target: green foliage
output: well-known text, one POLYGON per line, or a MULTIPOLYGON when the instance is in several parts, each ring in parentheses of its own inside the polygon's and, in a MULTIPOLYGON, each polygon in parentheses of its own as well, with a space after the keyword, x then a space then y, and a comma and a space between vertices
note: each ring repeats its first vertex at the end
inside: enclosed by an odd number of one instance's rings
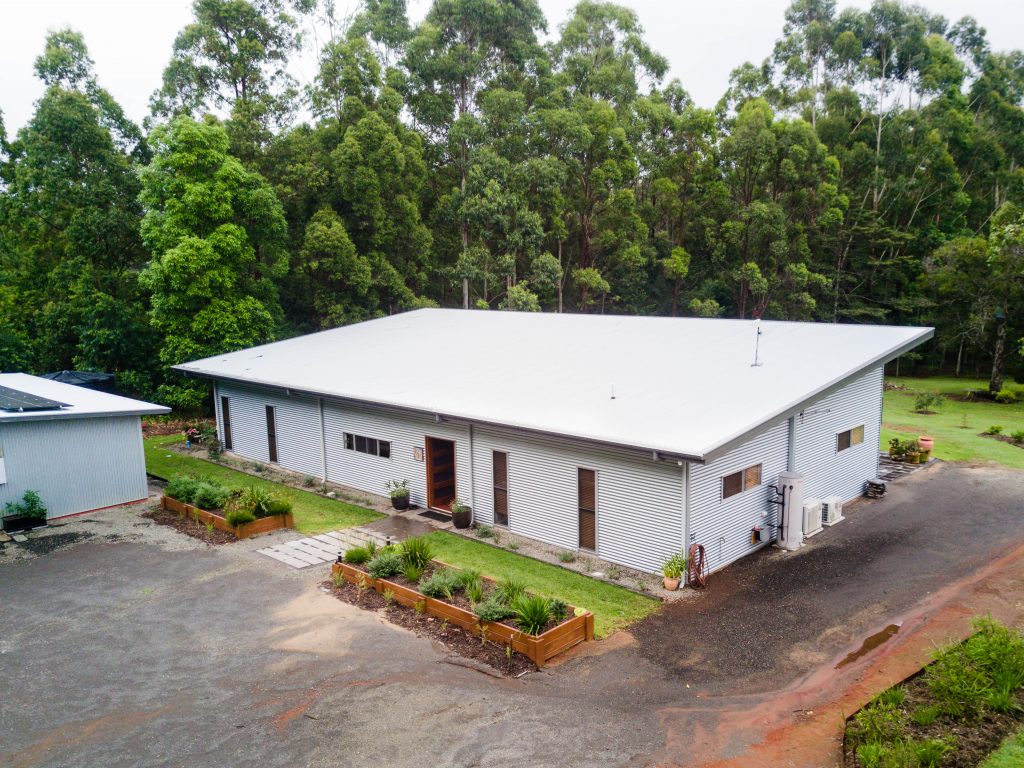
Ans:
POLYGON ((230 490, 212 481, 205 480, 200 482, 194 487, 191 504, 207 511, 217 510, 223 508, 231 494, 230 490))
POLYGON ((1016 430, 1009 435, 1015 443, 1019 445, 1024 444, 1024 430, 1016 430))
POLYGON ((991 435, 998 435, 1002 433, 1004 428, 999 425, 993 425, 988 427, 985 431, 986 434, 991 435))
POLYGON ((233 526, 237 526, 252 522, 256 519, 252 512, 246 509, 230 509, 225 513, 225 518, 229 525, 233 526))
POLYGON ((911 741, 908 746, 922 768, 936 768, 941 764, 943 757, 955 748, 955 737, 945 738, 946 739, 932 738, 916 741, 911 741))
POLYGON ((540 596, 523 594, 514 601, 511 605, 515 615, 517 626, 526 633, 534 635, 540 634, 551 619, 550 605, 548 599, 540 596))
POLYGON ((421 580, 424 572, 424 568, 416 563, 404 563, 402 569, 402 574, 407 581, 416 584, 421 580))
POLYGON ((910 719, 916 724, 923 727, 927 727, 936 721, 942 714, 939 706, 930 705, 923 706, 911 712, 910 719))
POLYGON ((420 592, 429 597, 440 599, 451 600, 455 594, 462 586, 458 572, 452 569, 442 568, 436 570, 420 582, 418 588, 420 592))
POLYGON ((980 768, 1017 768, 1024 763, 1024 728, 1022 728, 1005 740, 998 750, 991 755, 981 764, 980 768))
POLYGON ((484 524, 477 524, 474 528, 474 533, 478 538, 485 539, 491 539, 495 537, 495 532, 492 526, 484 524))
POLYGON ((564 550, 559 553, 558 558, 560 562, 565 563, 571 563, 576 561, 577 557, 576 552, 569 550, 564 550))
POLYGON ((165 488, 165 495, 186 503, 191 503, 198 485, 199 481, 196 477, 188 475, 175 475, 167 484, 165 488))
POLYGON ((1011 404, 1018 401, 1018 393, 1005 387, 994 396, 995 401, 1002 404, 1011 404))
POLYGON ((388 578, 402 572, 403 568, 403 562, 398 553, 391 551, 380 551, 368 564, 367 568, 370 575, 374 578, 388 578))
POLYGON ((430 563, 433 557, 433 550, 430 541, 425 537, 421 536, 419 537, 411 537, 405 540, 400 546, 401 559, 404 565, 413 565, 425 570, 430 563))
POLYGON ((399 481, 391 480, 386 483, 385 487, 391 499, 407 498, 409 495, 408 481, 404 480, 399 481))
POLYGON ((238 508, 249 510, 257 519, 275 514, 271 511, 275 506, 276 497, 272 491, 263 486, 253 484, 244 489, 237 500, 238 508))
POLYGON ((482 602, 485 593, 483 583, 480 579, 463 585, 466 598, 472 604, 476 604, 482 602))
POLYGON ((559 598, 552 598, 549 602, 549 611, 552 619, 557 622, 562 623, 568 616, 568 612, 569 606, 565 601, 559 598))
POLYGON ((931 392, 918 392, 915 397, 915 401, 914 410, 919 413, 928 413, 940 407, 943 402, 942 396, 937 393, 931 392))
POLYGON ((356 565, 361 565, 370 561, 373 556, 367 548, 362 546, 349 547, 345 552, 343 559, 345 563, 356 565))
POLYGON ((515 615, 514 611, 504 602, 493 596, 483 601, 474 604, 473 609, 475 614, 481 622, 499 622, 511 616, 515 615))
POLYGON ((494 594, 495 598, 508 605, 512 605, 517 600, 526 594, 527 590, 527 585, 523 580, 513 576, 507 576, 499 580, 495 589, 494 594))
POLYGON ((5 505, 4 515, 11 515, 24 516, 45 521, 47 517, 47 508, 36 491, 32 490, 26 490, 23 495, 21 501, 16 503, 8 501, 5 505))
POLYGON ((681 578, 687 567, 687 559, 684 553, 680 552, 673 555, 662 565, 662 572, 665 578, 674 579, 681 578))

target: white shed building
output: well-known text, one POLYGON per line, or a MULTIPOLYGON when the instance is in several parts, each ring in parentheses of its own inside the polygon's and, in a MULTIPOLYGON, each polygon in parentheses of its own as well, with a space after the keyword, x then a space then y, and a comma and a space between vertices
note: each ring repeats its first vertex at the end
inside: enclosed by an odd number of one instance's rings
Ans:
POLYGON ((140 415, 169 413, 168 408, 89 389, 19 373, 0 374, 0 510, 9 502, 18 503, 27 490, 37 491, 48 510, 48 518, 54 518, 145 499, 148 494, 140 415))
POLYGON ((751 530, 760 525, 773 536, 777 506, 771 502, 779 473, 791 469, 806 474, 806 495, 855 498, 877 471, 884 363, 931 338, 933 329, 855 325, 526 313, 425 309, 274 343, 177 366, 181 372, 214 380, 218 430, 227 451, 372 493, 383 493, 387 480, 408 480, 415 505, 445 510, 454 494, 473 508, 475 520, 565 548, 589 550, 604 559, 653 573, 670 555, 696 543, 704 544, 712 571, 756 549, 751 530))

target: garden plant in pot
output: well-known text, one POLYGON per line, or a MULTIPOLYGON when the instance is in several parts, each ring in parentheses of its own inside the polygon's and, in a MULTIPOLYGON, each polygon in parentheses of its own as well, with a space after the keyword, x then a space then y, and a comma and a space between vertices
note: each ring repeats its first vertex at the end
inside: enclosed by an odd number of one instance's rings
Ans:
POLYGON ((664 588, 669 591, 673 591, 678 590, 682 576, 685 571, 687 563, 686 557, 681 553, 677 553, 668 559, 662 566, 664 588))
POLYGON ((408 480, 402 480, 400 481, 392 480, 385 484, 390 496, 393 508, 400 511, 408 509, 409 505, 410 492, 408 486, 408 480))
POLYGON ((471 508, 461 502, 456 497, 451 500, 450 507, 454 526, 459 529, 465 529, 470 527, 472 520, 472 515, 471 508))
POLYGON ((47 508, 43 503, 38 493, 33 490, 27 490, 19 503, 8 502, 5 506, 2 526, 4 531, 11 532, 23 531, 47 525, 47 508))

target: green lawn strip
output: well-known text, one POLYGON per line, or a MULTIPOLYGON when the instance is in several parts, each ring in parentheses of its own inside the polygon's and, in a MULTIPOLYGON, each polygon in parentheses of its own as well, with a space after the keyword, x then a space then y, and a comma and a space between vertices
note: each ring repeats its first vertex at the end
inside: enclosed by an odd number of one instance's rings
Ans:
POLYGON ((1024 727, 1006 739, 1001 746, 982 763, 979 768, 1019 768, 1024 765, 1024 727))
POLYGON ((559 597, 573 605, 591 611, 595 618, 595 635, 600 638, 644 617, 660 606, 658 601, 623 588, 587 577, 562 568, 442 531, 429 534, 436 558, 457 567, 479 569, 486 575, 497 579, 508 576, 513 576, 524 581, 530 590, 547 597, 559 597))
POLYGON ((1024 449, 993 438, 979 436, 991 425, 1001 425, 1005 435, 1024 428, 1024 403, 1001 404, 990 401, 965 402, 951 399, 948 395, 960 395, 971 389, 984 389, 988 383, 979 379, 931 378, 904 378, 886 379, 891 383, 905 386, 906 390, 886 390, 884 397, 883 426, 881 441, 881 449, 886 451, 891 437, 909 438, 927 434, 935 438, 934 457, 952 461, 977 461, 994 463, 1013 468, 1024 469, 1024 449), (941 392, 946 398, 935 414, 926 415, 914 413, 914 400, 918 391, 941 392))
POLYGON ((166 480, 178 474, 191 474, 200 475, 216 481, 232 489, 243 488, 253 485, 269 489, 292 502, 295 529, 301 533, 312 534, 368 523, 384 517, 377 512, 338 500, 325 497, 268 480, 255 477, 210 461, 183 455, 176 451, 169 450, 168 446, 183 439, 177 435, 149 437, 144 442, 147 470, 152 475, 166 480))

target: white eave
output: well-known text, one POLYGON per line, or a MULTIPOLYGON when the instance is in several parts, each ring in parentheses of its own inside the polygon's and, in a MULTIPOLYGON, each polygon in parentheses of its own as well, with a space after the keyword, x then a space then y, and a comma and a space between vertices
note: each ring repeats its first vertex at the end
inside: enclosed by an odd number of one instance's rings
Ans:
POLYGON ((169 413, 171 409, 166 407, 90 389, 20 373, 0 373, 0 385, 36 396, 67 404, 64 408, 50 410, 6 411, 0 410, 0 424, 17 422, 114 416, 153 415, 169 413))
POLYGON ((189 375, 257 384, 309 395, 426 413, 453 420, 496 425, 647 451, 693 461, 706 461, 766 425, 799 411, 807 402, 830 391, 857 374, 916 347, 934 335, 931 328, 812 323, 762 322, 758 366, 753 366, 756 329, 754 321, 677 318, 424 309, 174 366, 189 375))

